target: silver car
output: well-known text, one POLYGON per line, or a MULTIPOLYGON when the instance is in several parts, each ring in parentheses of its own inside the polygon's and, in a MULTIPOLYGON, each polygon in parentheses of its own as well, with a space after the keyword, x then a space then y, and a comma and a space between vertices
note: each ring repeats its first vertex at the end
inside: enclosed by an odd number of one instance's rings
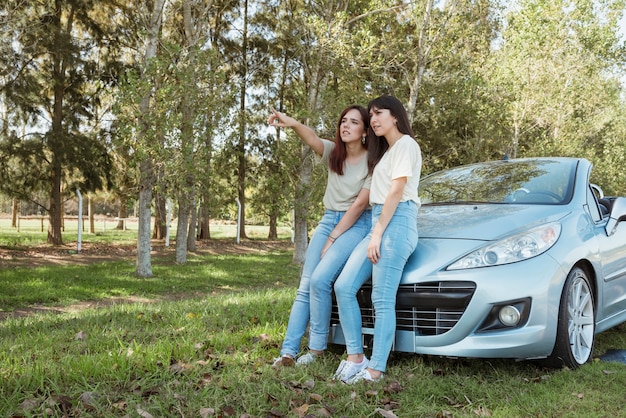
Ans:
MULTIPOLYGON (((394 351, 457 357, 544 359, 549 365, 576 368, 590 360, 596 334, 626 321, 626 221, 626 197, 606 198, 600 187, 590 183, 591 163, 585 159, 569 158, 531 158, 488 162, 458 167, 431 174, 421 180, 419 193, 422 203, 418 217, 419 240, 417 248, 406 265, 397 297, 397 320, 394 351)), ((374 321, 370 285, 366 284, 358 294, 362 315, 364 339, 372 338, 374 321)), ((345 344, 335 304, 331 322, 330 342, 345 344)))

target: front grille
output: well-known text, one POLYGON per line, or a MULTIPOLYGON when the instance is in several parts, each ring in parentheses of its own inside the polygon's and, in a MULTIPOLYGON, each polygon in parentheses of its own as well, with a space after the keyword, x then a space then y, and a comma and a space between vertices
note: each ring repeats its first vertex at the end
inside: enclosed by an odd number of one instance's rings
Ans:
MULTIPOLYGON (((412 331, 420 335, 438 335, 443 334, 452 329, 460 319, 473 295, 476 288, 475 282, 429 282, 409 285, 399 285, 396 301, 396 330, 412 331)), ((371 284, 368 283, 361 288, 357 295, 362 317, 363 328, 373 328, 375 315, 371 302, 371 284)), ((333 304, 331 316, 331 325, 339 324, 339 316, 336 301, 333 294, 333 304)))

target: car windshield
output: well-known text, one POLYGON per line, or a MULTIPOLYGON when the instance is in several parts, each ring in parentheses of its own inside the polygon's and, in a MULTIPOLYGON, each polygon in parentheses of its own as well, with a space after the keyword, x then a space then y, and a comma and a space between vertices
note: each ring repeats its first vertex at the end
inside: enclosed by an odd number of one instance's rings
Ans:
POLYGON ((573 193, 574 182, 577 160, 573 159, 520 159, 488 162, 463 166, 437 172, 425 177, 420 181, 419 194, 422 204, 427 205, 458 203, 463 204, 497 203, 502 204, 543 204, 556 205, 569 202, 573 193))

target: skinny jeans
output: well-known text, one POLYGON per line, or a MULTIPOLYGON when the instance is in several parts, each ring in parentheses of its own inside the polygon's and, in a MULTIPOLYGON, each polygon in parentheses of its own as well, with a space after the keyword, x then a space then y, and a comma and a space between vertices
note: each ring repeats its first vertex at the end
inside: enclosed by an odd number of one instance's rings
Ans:
POLYGON ((292 306, 286 333, 281 350, 281 355, 290 355, 294 357, 300 352, 301 339, 309 325, 309 348, 315 350, 325 350, 327 345, 332 304, 332 285, 355 247, 367 234, 371 227, 371 209, 363 212, 350 229, 339 236, 321 258, 321 253, 329 235, 345 214, 345 211, 326 210, 311 239, 308 246, 302 271, 300 283, 292 306))
MULTIPOLYGON (((387 361, 395 338, 396 322, 396 297, 405 264, 415 249, 418 241, 417 222, 417 204, 411 200, 399 204, 391 220, 383 233, 380 250, 379 262, 373 265, 367 256, 367 248, 371 238, 371 232, 357 245, 334 285, 342 331, 344 335, 348 354, 364 354, 362 334, 362 316, 356 296, 361 286, 371 278, 372 282, 372 303, 375 313, 374 336, 371 358, 368 367, 382 372, 386 370, 387 361)), ((372 225, 375 226, 382 210, 382 205, 374 205, 372 212, 372 225)))

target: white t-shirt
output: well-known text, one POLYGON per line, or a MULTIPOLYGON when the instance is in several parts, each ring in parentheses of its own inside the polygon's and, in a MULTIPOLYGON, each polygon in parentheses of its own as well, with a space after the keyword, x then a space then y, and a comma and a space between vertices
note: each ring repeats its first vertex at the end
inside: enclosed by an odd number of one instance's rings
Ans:
POLYGON ((421 151, 417 142, 410 135, 404 135, 390 148, 385 152, 373 171, 372 182, 370 192, 370 204, 384 204, 386 198, 390 190, 392 180, 402 177, 407 177, 407 182, 404 188, 401 202, 412 200, 419 206, 420 202, 418 195, 418 189, 421 172, 422 160, 421 151))
MULTIPOLYGON (((329 169, 328 174, 327 184, 323 200, 323 204, 327 209, 337 211, 344 211, 348 210, 362 189, 369 189, 371 184, 371 177, 368 173, 368 168, 367 153, 355 164, 349 164, 344 161, 343 170, 343 175, 339 175, 335 172, 329 169)), ((322 156, 318 160, 328 166, 329 162, 329 155, 335 146, 334 142, 327 140, 322 140, 324 147, 324 151, 322 156)))

